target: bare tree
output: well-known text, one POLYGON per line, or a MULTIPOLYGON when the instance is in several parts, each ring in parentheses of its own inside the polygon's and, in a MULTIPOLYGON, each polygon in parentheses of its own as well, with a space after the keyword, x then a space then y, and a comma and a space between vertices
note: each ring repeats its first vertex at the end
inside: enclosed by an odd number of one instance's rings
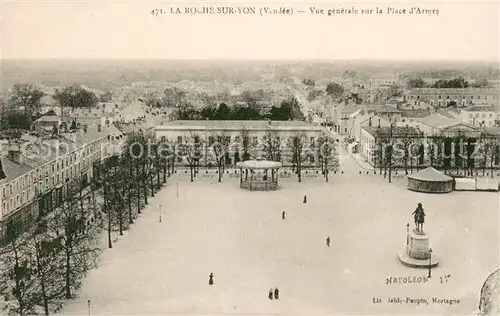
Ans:
MULTIPOLYGON (((99 253, 99 249, 96 243, 98 230, 94 227, 90 226, 86 227, 85 216, 82 216, 82 212, 79 208, 79 203, 78 198, 81 187, 79 179, 74 181, 67 183, 67 190, 63 201, 56 210, 57 216, 53 216, 51 225, 49 227, 52 236, 59 242, 63 256, 63 262, 61 262, 64 278, 64 284, 65 298, 69 299, 73 297, 73 291, 79 288, 83 276, 92 268, 96 265, 96 261, 99 253)), ((88 210, 84 210, 83 214, 87 214, 88 210)))
POLYGON ((290 151, 291 161, 293 165, 293 170, 296 171, 298 178, 298 182, 301 182, 302 178, 301 177, 302 168, 303 164, 310 155, 308 146, 307 145, 307 138, 305 133, 294 133, 288 140, 288 150, 290 151))
POLYGON ((192 133, 190 137, 186 137, 180 145, 179 149, 179 153, 184 156, 185 156, 189 166, 190 172, 190 181, 193 182, 194 180, 195 169, 198 165, 203 156, 203 143, 199 135, 192 133))
POLYGON ((212 145, 212 149, 218 169, 218 182, 221 182, 222 178, 222 174, 224 173, 224 167, 226 163, 230 142, 227 135, 224 133, 220 133, 216 138, 216 142, 212 145))
POLYGON ((59 237, 52 236, 47 231, 47 218, 41 218, 36 222, 33 230, 29 237, 28 242, 31 263, 33 271, 33 277, 37 284, 37 293, 32 298, 33 304, 42 307, 44 315, 48 316, 50 312, 58 309, 62 306, 65 289, 59 285, 64 284, 64 280, 60 271, 61 254, 62 254, 60 241, 59 237))
POLYGON ((250 142, 249 131, 246 129, 242 129, 240 133, 241 134, 242 146, 242 160, 245 161, 250 159, 251 144, 250 142))
POLYGON ((337 171, 339 167, 338 147, 338 143, 335 142, 332 138, 327 135, 321 135, 318 139, 316 149, 319 163, 321 164, 322 172, 325 178, 325 181, 328 182, 328 177, 329 171, 337 171))
POLYGON ((7 297, 12 297, 14 302, 13 306, 10 309, 20 316, 34 314, 34 307, 30 300, 31 295, 34 290, 34 284, 32 276, 33 272, 30 266, 29 260, 26 254, 26 242, 18 236, 15 236, 15 238, 11 238, 10 243, 2 250, 0 258, 0 269, 1 283, 8 285, 2 288, 7 293, 2 293, 7 297))
POLYGON ((274 161, 280 161, 281 156, 280 149, 280 139, 278 135, 277 131, 267 131, 265 136, 264 139, 263 146, 264 144, 264 153, 267 160, 274 161))

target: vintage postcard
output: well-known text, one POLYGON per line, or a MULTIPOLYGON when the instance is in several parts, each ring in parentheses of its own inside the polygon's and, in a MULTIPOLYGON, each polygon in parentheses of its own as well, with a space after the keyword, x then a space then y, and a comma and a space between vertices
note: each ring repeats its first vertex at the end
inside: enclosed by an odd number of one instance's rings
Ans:
POLYGON ((342 2, 278 1, 34 1, 8 0, 1 2, 0 125, 0 315, 500 315, 499 245, 500 211, 500 3, 496 1, 346 1, 342 2))

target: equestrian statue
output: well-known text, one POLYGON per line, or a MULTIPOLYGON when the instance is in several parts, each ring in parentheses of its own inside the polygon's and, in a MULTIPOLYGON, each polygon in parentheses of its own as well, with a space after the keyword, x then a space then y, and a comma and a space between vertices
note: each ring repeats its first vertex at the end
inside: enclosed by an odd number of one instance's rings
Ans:
POLYGON ((424 233, 423 232, 423 226, 425 219, 425 214, 421 203, 418 203, 416 210, 411 214, 414 215, 414 220, 417 233, 418 232, 424 233))

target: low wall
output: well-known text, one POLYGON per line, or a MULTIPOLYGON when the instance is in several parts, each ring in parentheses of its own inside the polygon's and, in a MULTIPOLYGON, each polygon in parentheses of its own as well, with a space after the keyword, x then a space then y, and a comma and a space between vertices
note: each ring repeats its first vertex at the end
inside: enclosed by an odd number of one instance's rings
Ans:
POLYGON ((499 184, 500 186, 499 180, 495 179, 478 178, 477 180, 476 178, 476 190, 481 191, 499 191, 499 184))
POLYGON ((455 190, 458 191, 475 191, 476 189, 476 179, 466 178, 456 178, 455 181, 455 190))

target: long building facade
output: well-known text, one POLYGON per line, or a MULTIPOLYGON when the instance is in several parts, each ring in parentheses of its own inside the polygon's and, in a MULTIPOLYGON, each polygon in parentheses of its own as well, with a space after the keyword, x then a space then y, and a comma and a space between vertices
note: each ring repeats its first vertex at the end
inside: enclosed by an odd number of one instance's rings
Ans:
MULTIPOLYGON (((273 138, 279 148, 276 160, 290 165, 289 141, 292 136, 301 135, 304 139, 307 146, 313 146, 324 130, 320 127, 309 123, 296 121, 222 121, 210 120, 184 121, 180 120, 166 123, 154 128, 156 140, 160 142, 167 141, 172 144, 182 144, 194 139, 203 145, 200 164, 209 167, 215 165, 213 147, 216 142, 222 142, 227 145, 226 156, 226 165, 234 165, 243 159, 244 143, 248 143, 250 158, 266 158, 266 144, 269 138, 273 138)), ((176 158, 178 164, 184 165, 188 164, 187 158, 179 154, 176 158)), ((314 158, 308 157, 306 164, 313 165, 317 163, 314 158)))
POLYGON ((456 106, 461 107, 476 105, 491 105, 498 106, 500 103, 500 90, 496 88, 414 88, 416 89, 411 89, 404 94, 404 101, 416 106, 420 105, 420 103, 427 103, 432 106, 441 107, 445 107, 449 105, 453 102, 456 106))
POLYGON ((53 137, 39 137, 35 139, 22 139, 15 142, 11 141, 4 141, 6 156, 1 159, 3 177, 0 181, 0 241, 4 243, 24 232, 36 218, 51 212, 62 199, 71 180, 78 178, 87 184, 94 176, 94 164, 109 155, 115 141, 123 136, 100 126, 93 126, 71 133, 66 133, 53 137))

